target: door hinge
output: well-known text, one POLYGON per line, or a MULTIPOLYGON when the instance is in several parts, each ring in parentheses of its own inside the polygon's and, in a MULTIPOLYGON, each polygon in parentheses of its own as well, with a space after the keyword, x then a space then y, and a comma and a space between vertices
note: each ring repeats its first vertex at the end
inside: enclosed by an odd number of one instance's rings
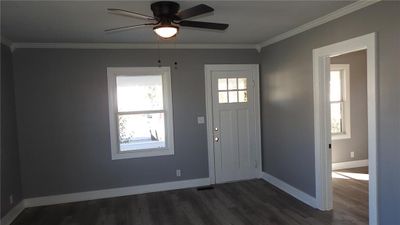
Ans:
POLYGON ((331 149, 332 147, 331 143, 330 145, 329 143, 328 148, 331 149))

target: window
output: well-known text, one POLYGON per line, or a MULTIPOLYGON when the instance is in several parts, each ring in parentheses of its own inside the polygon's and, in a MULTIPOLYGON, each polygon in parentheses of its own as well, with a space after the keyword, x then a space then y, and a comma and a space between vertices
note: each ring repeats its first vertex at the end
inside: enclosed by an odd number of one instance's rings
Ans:
POLYGON ((246 103, 248 99, 247 92, 247 78, 219 78, 218 81, 218 97, 219 103, 246 103))
POLYGON ((351 137, 350 114, 350 83, 349 79, 350 73, 349 64, 332 64, 330 74, 330 93, 331 115, 331 129, 332 139, 343 139, 351 137))
POLYGON ((144 67, 142 68, 108 68, 107 72, 108 76, 110 129, 112 159, 118 159, 168 155, 174 154, 173 141, 173 123, 170 69, 169 67, 144 67))

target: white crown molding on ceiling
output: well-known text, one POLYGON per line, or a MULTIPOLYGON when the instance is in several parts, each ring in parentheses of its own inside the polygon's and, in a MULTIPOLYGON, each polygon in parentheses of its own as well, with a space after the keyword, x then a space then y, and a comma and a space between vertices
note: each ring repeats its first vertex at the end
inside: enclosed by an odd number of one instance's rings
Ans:
POLYGON ((142 44, 120 43, 40 43, 18 42, 11 42, 10 40, 2 38, 2 42, 11 48, 12 51, 18 48, 41 48, 64 49, 159 49, 157 48, 164 49, 256 49, 259 53, 262 48, 273 44, 291 37, 331 21, 381 1, 383 0, 360 0, 353 3, 326 15, 297 27, 284 33, 278 35, 258 44, 185 44, 181 43, 175 44, 142 44))
POLYGON ((121 43, 25 43, 14 43, 11 45, 15 48, 50 48, 73 49, 159 49, 157 48, 164 49, 255 49, 257 45, 251 44, 186 44, 182 43, 172 44, 150 44, 142 43, 144 44, 121 43))
POLYGON ((312 21, 304 24, 286 32, 271 38, 265 41, 258 44, 257 49, 261 50, 262 48, 273 44, 291 37, 304 32, 311 29, 339 18, 361 9, 369 6, 383 0, 359 0, 335 11, 312 21))

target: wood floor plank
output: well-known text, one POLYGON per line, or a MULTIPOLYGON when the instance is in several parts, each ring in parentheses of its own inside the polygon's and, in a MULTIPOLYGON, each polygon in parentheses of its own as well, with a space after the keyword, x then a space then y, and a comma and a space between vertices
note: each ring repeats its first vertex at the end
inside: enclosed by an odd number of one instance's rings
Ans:
MULTIPOLYGON (((214 189, 199 190, 195 189, 187 189, 97 200, 30 208, 24 210, 12 225, 368 225, 368 181, 355 179, 350 177, 333 178, 334 210, 327 212, 319 211, 308 206, 266 182, 260 179, 215 185, 214 189)), ((347 175, 368 173, 368 168, 356 168, 356 169, 336 171, 347 175)))

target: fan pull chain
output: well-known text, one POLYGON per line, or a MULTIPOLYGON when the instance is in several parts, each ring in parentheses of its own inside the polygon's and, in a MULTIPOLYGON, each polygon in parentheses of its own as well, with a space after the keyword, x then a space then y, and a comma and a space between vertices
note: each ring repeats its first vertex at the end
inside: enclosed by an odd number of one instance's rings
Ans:
POLYGON ((157 38, 157 44, 158 58, 158 66, 161 67, 162 67, 161 60, 161 58, 160 54, 161 56, 160 51, 160 40, 161 39, 157 38))
MULTIPOLYGON (((174 46, 174 50, 176 53, 177 49, 176 46, 177 36, 175 36, 173 40, 174 46)), ((174 69, 177 70, 178 68, 178 63, 176 59, 177 57, 177 53, 175 56, 174 69)))

